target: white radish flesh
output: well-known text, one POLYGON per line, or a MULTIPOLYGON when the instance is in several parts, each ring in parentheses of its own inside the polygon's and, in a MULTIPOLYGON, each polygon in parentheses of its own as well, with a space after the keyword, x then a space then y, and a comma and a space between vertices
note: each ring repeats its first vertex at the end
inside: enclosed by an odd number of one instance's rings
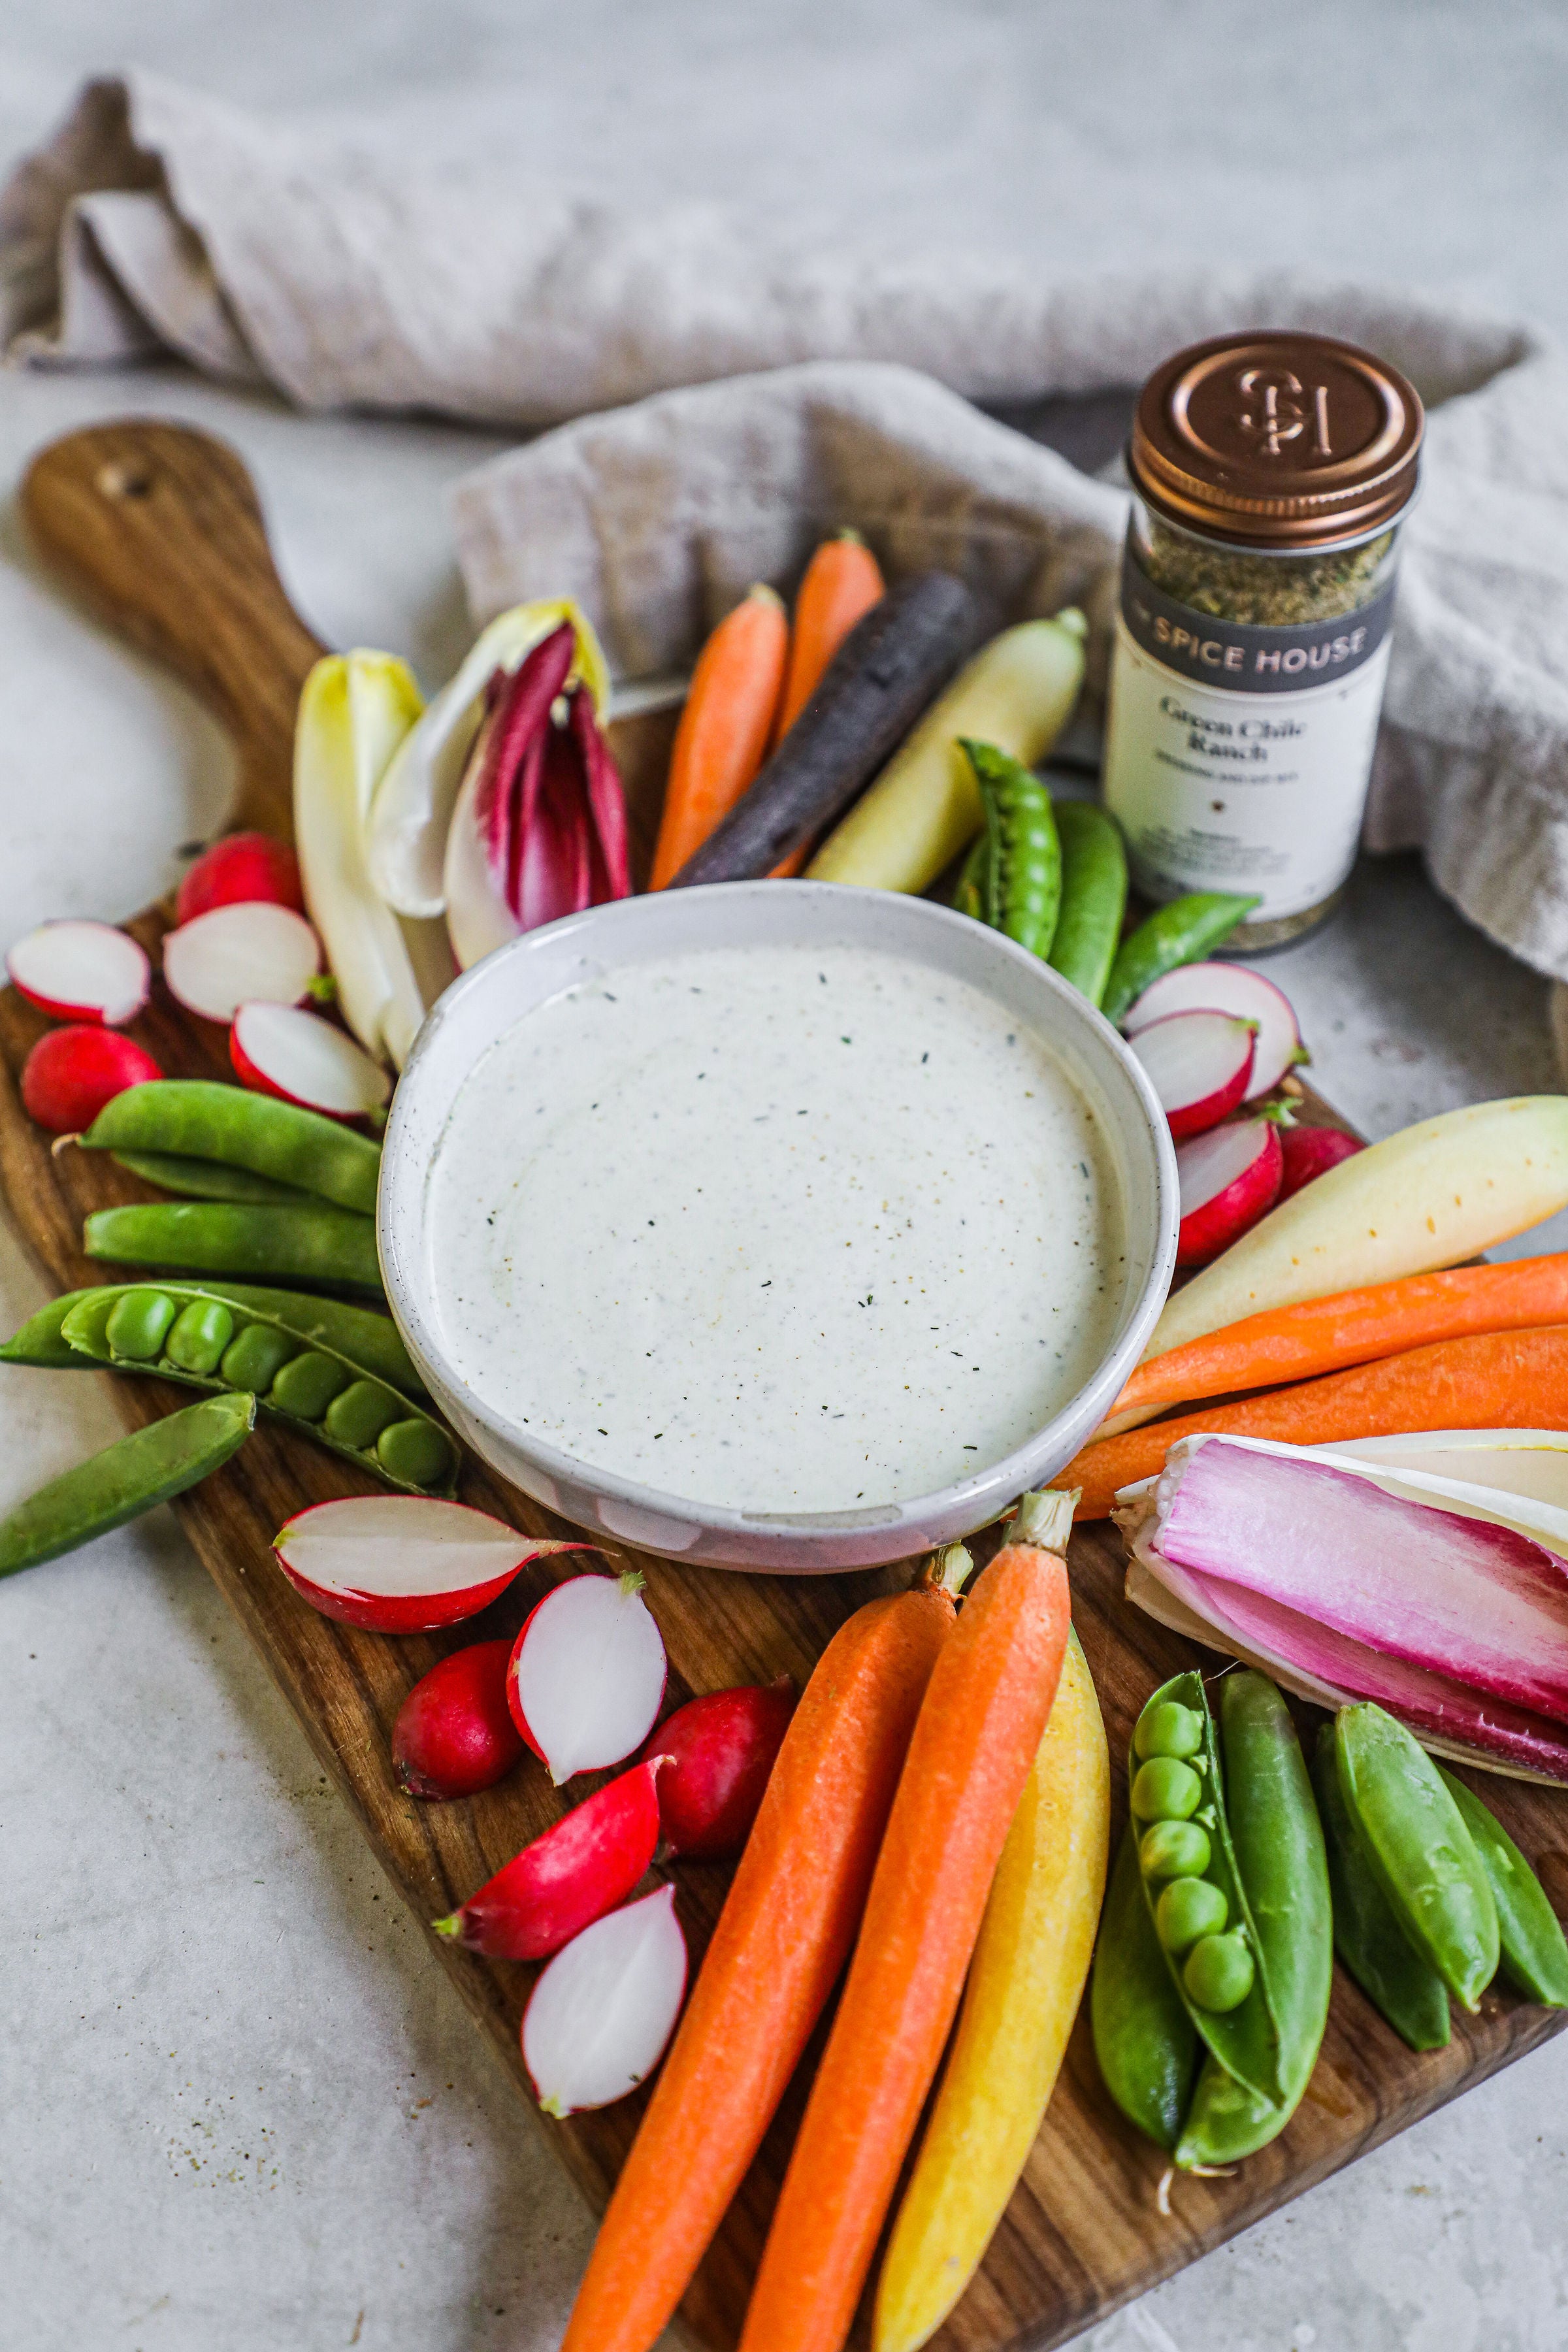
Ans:
POLYGON ((519 1634, 508 1675, 509 1704, 518 1728, 559 1786, 575 1774, 616 1763, 640 1747, 658 1717, 668 1670, 663 1642, 641 1595, 641 1577, 585 1574, 567 1580, 541 1601, 519 1634))
POLYGON ((320 950, 315 932, 303 918, 282 905, 251 900, 219 907, 167 934, 163 942, 163 976, 171 992, 184 1008, 214 1022, 229 1024, 241 1005, 255 1001, 290 1005, 300 1003, 320 968, 320 950))
POLYGON ((236 1014, 230 1039, 231 1057, 243 1084, 329 1116, 342 1118, 360 1118, 384 1106, 391 1094, 388 1076, 348 1035, 318 1015, 291 1006, 264 1003, 240 1005, 236 1014))
POLYGON ((1548 1095, 1510 1098, 1456 1110, 1410 1127, 1331 1168, 1276 1209, 1167 1302, 1144 1352, 1146 1360, 1255 1313, 1462 1263, 1568 1205, 1568 1097, 1548 1095))
POLYGON ((307 1507, 286 1523, 274 1540, 274 1550, 286 1575, 312 1604, 338 1615, 340 1602, 353 1610, 353 1622, 383 1632, 409 1632, 458 1622, 488 1605, 532 1558, 583 1548, 567 1542, 536 1540, 480 1511, 434 1497, 376 1496, 343 1498, 307 1507))
POLYGON ((1282 1156, 1277 1129, 1265 1119, 1251 1118, 1215 1128, 1182 1144, 1177 1150, 1180 1213, 1178 1264, 1200 1265, 1209 1262, 1268 1212, 1279 1193, 1282 1173, 1282 1156))
POLYGON ((668 1885, 592 1924, 558 1952, 542 1972, 525 2011, 521 2030, 522 2054, 542 2110, 555 2117, 605 2105, 633 2091, 658 2063, 677 2020, 685 1991, 688 1960, 685 1940, 674 1912, 674 1889, 668 1885))
POLYGON ((68 919, 44 923, 13 945, 6 957, 6 971, 14 986, 39 1009, 59 1020, 120 1025, 134 1018, 147 1002, 150 984, 150 961, 141 946, 126 933, 97 920, 68 919))
POLYGON ((1224 1013, 1201 1010, 1175 1013, 1154 1022, 1130 1040, 1132 1053, 1145 1068, 1167 1117, 1173 1136, 1179 1139, 1214 1128, 1246 1097, 1253 1062, 1255 1033, 1250 1022, 1224 1013))
POLYGON ((1156 1022, 1176 1013, 1198 1011, 1224 1013, 1256 1024, 1254 1058, 1245 1099, 1255 1099, 1273 1089, 1291 1067, 1305 1058, 1296 1016, 1289 1001, 1276 984, 1248 967, 1219 961, 1206 961, 1178 967, 1157 979, 1131 1007, 1121 1025, 1130 1040, 1156 1022))

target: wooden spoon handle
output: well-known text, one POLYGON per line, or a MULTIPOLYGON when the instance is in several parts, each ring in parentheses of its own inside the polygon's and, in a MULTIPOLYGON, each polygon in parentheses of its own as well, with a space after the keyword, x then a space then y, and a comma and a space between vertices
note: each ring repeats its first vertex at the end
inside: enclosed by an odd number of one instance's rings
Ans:
POLYGON ((81 429, 48 446, 32 461, 22 484, 21 505, 31 537, 42 555, 109 624, 192 685, 233 735, 241 770, 233 822, 289 835, 293 730, 300 686, 324 647, 294 612, 276 571, 255 487, 244 462, 229 446, 204 433, 169 423, 132 418, 81 429))

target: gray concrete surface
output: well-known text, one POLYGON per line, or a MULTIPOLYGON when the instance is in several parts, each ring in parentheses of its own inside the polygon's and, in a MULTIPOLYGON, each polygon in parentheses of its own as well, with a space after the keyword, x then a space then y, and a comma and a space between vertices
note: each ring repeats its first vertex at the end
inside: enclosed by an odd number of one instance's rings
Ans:
MULTIPOLYGON (((9 1929, 0 1951, 0 2347, 39 2352, 316 2352, 355 2344, 368 2352, 543 2352, 557 2341, 591 2229, 170 1518, 160 1515, 0 1593, 0 1846, 9 1929)), ((1183 6, 797 3, 765 11, 593 0, 571 11, 473 0, 280 0, 262 10, 178 0, 56 0, 0 21, 0 158, 39 134, 83 73, 132 58, 252 104, 417 109, 474 76, 487 79, 546 168, 637 185, 860 206, 909 231, 1010 237, 1022 213, 1058 224, 1064 268, 1214 255, 1300 261, 1481 296, 1568 329, 1567 19, 1555 8, 1330 5, 1275 20, 1227 0, 1183 6), (1169 156, 1173 203, 1158 221, 1083 204, 1081 159, 1134 142, 1169 156), (810 104, 779 110, 783 68, 809 84, 810 104)), ((49 914, 123 912, 167 884, 176 845, 212 825, 227 789, 223 741, 183 695, 92 627, 33 570, 8 494, 28 454, 74 424, 134 408, 190 417, 236 440, 262 482, 285 573, 301 608, 329 639, 403 649, 434 684, 465 638, 440 501, 444 484, 496 444, 425 425, 300 419, 173 374, 0 381, 0 709, 5 714, 0 940, 49 914)), ((1083 2339, 1097 2352, 1553 2352, 1568 2341, 1568 2040, 1369 2158, 1083 2339)), ((1327 1093, 1370 1133, 1485 1094, 1555 1085, 1543 985, 1459 923, 1405 860, 1364 866, 1340 921, 1270 964, 1298 1003, 1327 1093)), ((0 1505, 116 1432, 95 1382, 10 1372, 0 1378, 0 1505)), ((15 1243, 0 1234, 0 1314, 10 1326, 42 1297, 15 1243)))

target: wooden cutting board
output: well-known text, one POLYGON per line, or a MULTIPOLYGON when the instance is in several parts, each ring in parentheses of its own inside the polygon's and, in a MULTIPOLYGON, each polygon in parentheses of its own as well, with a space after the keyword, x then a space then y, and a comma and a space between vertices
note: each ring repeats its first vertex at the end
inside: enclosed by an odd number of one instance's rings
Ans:
MULTIPOLYGON (((1082 2016, 1043 2131, 979 2276, 937 2342, 950 2352, 1055 2346, 1551 2035, 1565 2018, 1493 1994, 1441 2053, 1411 2054, 1339 1970, 1327 2036, 1308 2095, 1283 2137, 1227 2179, 1179 2179, 1164 2216, 1155 2203, 1163 2157, 1124 2125, 1101 2088, 1082 2016)), ((231 730, 239 761, 234 823, 289 835, 292 727, 300 681, 323 648, 290 608, 275 572, 255 490, 239 457, 216 440, 175 425, 133 421, 74 433, 35 460, 21 496, 37 548, 102 617, 192 686, 231 730)), ((400 1795, 390 1773, 388 1735, 403 1696, 446 1649, 512 1632, 552 1577, 548 1564, 524 1575, 490 1611, 441 1638, 380 1638, 330 1622, 302 1603, 274 1566, 268 1544, 279 1525, 308 1502, 362 1489, 353 1469, 302 1439, 264 1423, 238 1456, 176 1506, 194 1545, 279 1685, 391 1880, 421 1923, 446 1914, 563 1810, 542 1770, 527 1759, 503 1786, 465 1804, 421 1805, 400 1795)), ((788 1673, 802 1684, 837 1626, 871 1593, 898 1587, 907 1570, 804 1580, 732 1575, 626 1552, 641 1570, 671 1661, 670 1703, 704 1690, 788 1673)), ((0 997, 0 1171, 14 1213, 43 1269, 62 1288, 104 1277, 79 1252, 81 1220, 89 1210, 150 1194, 100 1155, 52 1152, 20 1107, 16 1076, 45 1020, 8 989, 0 997)), ((1093 1527, 1073 1538, 1075 1616, 1119 1760, 1148 1690, 1178 1669, 1215 1661, 1124 1603, 1119 1541, 1093 1527)), ((703 2346, 731 2346, 801 2105, 796 2084, 682 2310, 703 2346)), ((518 2031, 533 1969, 478 1959, 436 1937, 431 1945, 531 2108, 518 2031)), ((1479 1775, 1478 1783, 1568 1914, 1568 1797, 1479 1775)), ((642 2112, 636 2096, 601 2113, 540 2126, 595 2207, 602 2207, 642 2112)), ((133 1032, 171 1075, 229 1076, 224 1033, 182 1013, 159 987, 133 1032)), ((615 734, 645 872, 673 722, 664 717, 621 726, 615 734)), ((694 1959, 705 1943, 728 1883, 721 1865, 682 1864, 672 1872, 694 1959)), ((470 1464, 464 1497, 535 1533, 571 1533, 470 1464)), ((114 1389, 127 1423, 139 1424, 189 1400, 163 1383, 121 1378, 114 1389)), ((170 910, 155 907, 128 926, 154 953, 170 910)), ((1117 1760, 1115 1799, 1120 1822, 1125 1778, 1117 1760)))

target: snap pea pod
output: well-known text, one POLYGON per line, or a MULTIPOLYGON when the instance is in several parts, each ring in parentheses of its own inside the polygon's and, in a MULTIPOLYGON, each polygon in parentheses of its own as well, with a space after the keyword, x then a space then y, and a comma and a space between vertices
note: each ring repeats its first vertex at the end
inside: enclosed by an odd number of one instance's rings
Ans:
MULTIPOLYGON (((427 1393, 389 1316, 358 1305, 310 1294, 226 1282, 205 1276, 198 1285, 178 1286, 245 1309, 249 1315, 276 1320, 306 1345, 320 1345, 348 1359, 367 1374, 399 1390, 416 1402, 428 1403, 427 1393)), ((63 1339, 60 1327, 71 1308, 81 1301, 101 1297, 126 1286, 102 1285, 62 1295, 29 1319, 0 1350, 0 1361, 54 1369, 90 1369, 92 1361, 63 1339)))
POLYGON ((1373 1702, 1358 1702, 1339 1710, 1334 1725, 1336 1762, 1342 1792, 1362 1849, 1408 1938, 1441 1976, 1451 1995, 1473 2012, 1496 1971, 1500 1951, 1498 1915, 1488 1878, 1467 1826, 1435 1765, 1406 1729, 1373 1702))
POLYGON ((1111 2097, 1138 2130, 1167 2150, 1175 2148, 1194 2074, 1198 2040, 1186 2009, 1174 1988, 1143 1896, 1136 1824, 1128 1822, 1107 1891, 1094 1960, 1089 2002, 1092 2037, 1101 2074, 1111 2097))
POLYGON ((1272 2100, 1236 2079, 1211 2055, 1203 2068, 1174 2156, 1179 2168, 1237 2163, 1271 2141, 1284 2129, 1307 2088, 1326 2030, 1332 1977, 1332 1916, 1325 1844, 1308 1771, 1288 1708, 1274 1683, 1257 1672, 1227 1675, 1222 1685, 1221 1717, 1226 1804, 1236 1862, 1255 1926, 1258 1965, 1279 2034, 1279 2096, 1272 2100))
POLYGON ((63 1337, 84 1359, 121 1371, 145 1373, 218 1391, 242 1389, 254 1393, 262 1410, 309 1434, 386 1483, 415 1492, 450 1494, 458 1455, 450 1434, 404 1391, 327 1335, 329 1331, 351 1342, 354 1332, 339 1318, 313 1317, 314 1301, 191 1283, 164 1282, 154 1285, 104 1286, 78 1294, 61 1324, 63 1337), (283 1311, 252 1303, 269 1297, 284 1298, 283 1311))
POLYGON ((1568 1939, 1533 1870, 1489 1808, 1448 1770, 1438 1765, 1439 1776, 1450 1793, 1474 1844, 1490 1886, 1499 1918, 1501 1974, 1534 2002, 1550 2007, 1568 2007, 1568 1939))
POLYGON ((118 1151, 110 1154, 117 1165, 165 1191, 198 1199, 258 1203, 308 1203, 320 1196, 241 1168, 226 1166, 220 1161, 163 1151, 118 1151))
POLYGON ((1173 1678, 1153 1694, 1135 1725, 1130 1767, 1130 1801, 1133 1818, 1144 1827, 1139 1851, 1144 1898, 1174 1987, 1200 2038, 1227 2074, 1266 2102, 1278 2104, 1283 2095, 1280 2033, 1262 1946, 1234 1852, 1217 1739, 1201 1675, 1193 1671, 1173 1678), (1203 1830, 1207 1849, 1200 1866, 1173 1878, 1166 1876, 1148 1831, 1188 1820, 1203 1830))
POLYGON ((82 1357, 64 1338, 60 1327, 72 1304, 86 1293, 68 1293, 51 1301, 32 1317, 0 1349, 0 1362, 26 1367, 57 1370, 82 1369, 82 1357))
POLYGON ((374 1220, 319 1201, 305 1206, 195 1202, 126 1205, 91 1213, 84 1223, 84 1246, 87 1255, 126 1265, 325 1285, 381 1294, 374 1220))
POLYGON ((139 1153, 158 1152, 216 1161, 249 1171, 365 1216, 374 1215, 381 1154, 379 1145, 332 1119, 253 1090, 212 1081, 161 1079, 129 1087, 112 1098, 78 1141, 85 1148, 139 1153))
POLYGON ((1117 950, 1128 890, 1127 861, 1121 831, 1108 812, 1094 803, 1059 800, 1053 804, 1062 859, 1061 901, 1056 934, 1047 961, 1097 1007, 1101 1003, 1117 950))
POLYGON ((1206 957, 1259 902, 1258 897, 1223 893, 1201 893, 1181 897, 1159 908, 1121 943, 1111 968, 1100 1006, 1109 1020, 1117 1023, 1144 990, 1169 970, 1206 957))
POLYGON ((982 922, 985 919, 982 882, 988 847, 987 835, 983 832, 974 841, 966 857, 954 889, 952 902, 954 909, 982 922))
POLYGON ((1413 2050, 1423 2051, 1447 2046, 1451 2035, 1447 1992, 1440 1976, 1409 1942, 1359 1844, 1340 1789, 1332 1723, 1322 1726, 1313 1760, 1313 1780, 1325 1835, 1332 1902, 1334 1945, 1342 1962, 1380 2013, 1413 2050))
POLYGON ((1061 895, 1061 853, 1048 792, 1032 772, 1015 757, 987 743, 963 737, 958 740, 973 774, 984 813, 984 852, 977 870, 983 920, 1034 954, 1047 957, 1056 931, 1061 895))
POLYGON ((211 1399, 165 1417, 129 1435, 47 1485, 0 1523, 0 1577, 56 1558, 126 1522, 196 1484, 235 1453, 253 1425, 257 1401, 249 1393, 232 1393, 211 1399))

